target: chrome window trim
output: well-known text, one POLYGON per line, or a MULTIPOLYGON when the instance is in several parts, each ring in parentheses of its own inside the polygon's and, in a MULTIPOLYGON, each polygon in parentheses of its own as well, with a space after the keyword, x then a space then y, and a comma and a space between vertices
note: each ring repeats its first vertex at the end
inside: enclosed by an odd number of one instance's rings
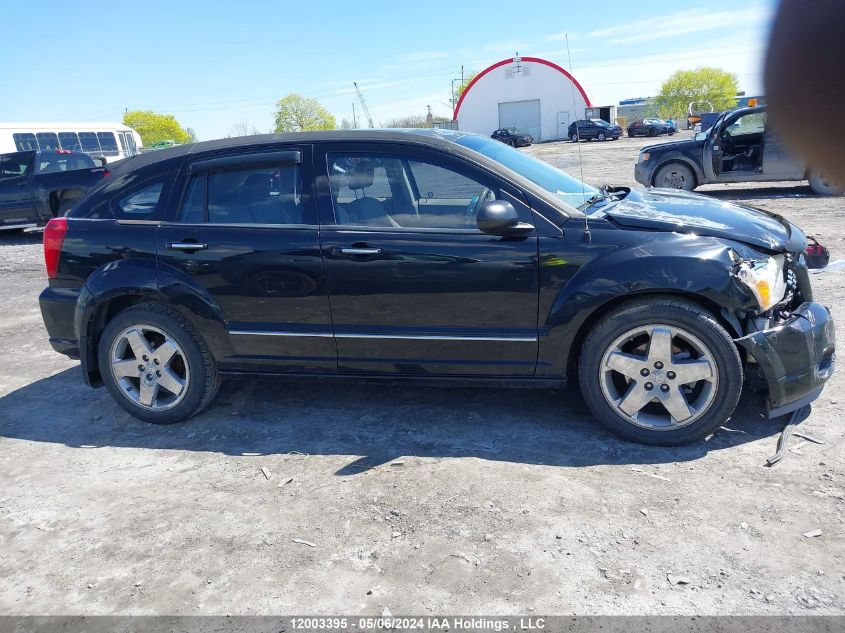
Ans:
POLYGON ((294 337, 346 338, 359 339, 385 339, 408 340, 457 341, 504 342, 537 342, 538 338, 529 336, 477 336, 469 335, 465 336, 451 335, 404 335, 382 334, 365 334, 343 333, 336 334, 321 332, 264 331, 246 330, 231 330, 229 334, 240 336, 250 335, 265 336, 294 337))

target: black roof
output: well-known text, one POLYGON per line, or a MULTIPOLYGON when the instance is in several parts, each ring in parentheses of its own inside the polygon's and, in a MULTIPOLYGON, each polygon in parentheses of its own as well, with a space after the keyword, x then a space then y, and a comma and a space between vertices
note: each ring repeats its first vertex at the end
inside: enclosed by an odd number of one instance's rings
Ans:
POLYGON ((355 130, 335 130, 277 134, 269 134, 235 137, 204 141, 147 152, 109 164, 109 169, 114 173, 120 173, 171 159, 220 150, 268 146, 278 144, 308 143, 326 141, 388 141, 431 146, 452 151, 471 151, 454 144, 455 139, 471 134, 453 130, 429 129, 359 129, 355 130))

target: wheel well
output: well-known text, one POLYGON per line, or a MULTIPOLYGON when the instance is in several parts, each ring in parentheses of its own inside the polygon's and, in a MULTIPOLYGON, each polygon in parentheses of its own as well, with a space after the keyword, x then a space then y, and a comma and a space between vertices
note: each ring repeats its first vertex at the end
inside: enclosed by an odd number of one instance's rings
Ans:
POLYGON ((656 166, 652 172, 651 181, 652 186, 656 186, 656 177, 659 171, 664 167, 673 163, 678 163, 690 169, 691 172, 695 181, 695 189, 700 183, 700 179, 695 165, 684 159, 679 157, 674 157, 669 159, 668 159, 656 166))
MULTIPOLYGON (((137 294, 130 294, 117 296, 101 304, 88 322, 87 363, 87 370, 92 385, 97 386, 102 384, 102 378, 99 371, 98 358, 99 337, 106 326, 117 314, 135 305, 146 303, 156 303, 166 305, 149 295, 137 294)), ((180 311, 190 322, 189 317, 180 311)))
POLYGON ((569 380, 577 380, 577 365, 583 344, 593 326, 600 321, 610 312, 627 303, 648 298, 652 299, 663 298, 685 299, 708 310, 719 323, 734 337, 741 335, 731 323, 724 317, 718 304, 699 295, 678 291, 661 291, 659 292, 649 292, 617 297, 610 300, 597 307, 582 324, 575 336, 569 351, 566 368, 566 374, 569 380))

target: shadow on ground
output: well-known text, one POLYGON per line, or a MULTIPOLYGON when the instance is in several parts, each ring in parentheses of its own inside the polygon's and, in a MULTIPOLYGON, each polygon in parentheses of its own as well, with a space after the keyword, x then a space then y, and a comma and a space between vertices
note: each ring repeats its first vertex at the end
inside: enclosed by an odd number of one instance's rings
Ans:
POLYGON ((760 404, 754 396, 745 396, 732 420, 708 440, 677 448, 646 447, 617 439, 595 423, 577 391, 487 388, 443 388, 366 384, 298 382, 272 378, 227 379, 211 408, 185 423, 160 427, 140 422, 119 408, 104 389, 92 390, 82 384, 77 367, 30 384, 0 398, 0 437, 61 444, 76 448, 116 447, 215 452, 231 455, 303 453, 313 455, 344 455, 353 460, 335 474, 352 475, 400 457, 467 457, 519 463, 570 466, 667 463, 697 459, 707 454, 776 434, 783 427, 783 420, 765 420, 760 404))

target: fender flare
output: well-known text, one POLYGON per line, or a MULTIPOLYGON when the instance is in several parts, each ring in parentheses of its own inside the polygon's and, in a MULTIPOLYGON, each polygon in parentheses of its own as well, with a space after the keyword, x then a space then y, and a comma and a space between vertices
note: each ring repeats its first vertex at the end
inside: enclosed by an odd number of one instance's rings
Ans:
POLYGON ((225 321, 222 311, 209 295, 194 285, 178 279, 167 270, 164 275, 165 287, 161 288, 159 267, 154 259, 140 258, 128 258, 107 263, 92 273, 81 290, 77 302, 74 315, 74 328, 79 342, 80 358, 84 378, 87 384, 94 386, 101 384, 97 354, 100 333, 116 310, 147 301, 159 302, 178 310, 194 325, 203 337, 216 359, 232 354, 225 321))
POLYGON ((663 241, 624 247, 610 252, 593 260, 581 268, 560 290, 552 304, 540 329, 541 333, 537 377, 565 376, 580 349, 580 345, 590 328, 608 311, 626 300, 651 295, 663 295, 689 298, 710 309, 732 334, 739 335, 735 312, 756 308, 756 302, 750 291, 732 273, 731 246, 715 239, 699 238, 679 239, 671 243, 663 241), (696 271, 694 278, 677 275, 677 271, 689 270, 692 265, 696 271))

